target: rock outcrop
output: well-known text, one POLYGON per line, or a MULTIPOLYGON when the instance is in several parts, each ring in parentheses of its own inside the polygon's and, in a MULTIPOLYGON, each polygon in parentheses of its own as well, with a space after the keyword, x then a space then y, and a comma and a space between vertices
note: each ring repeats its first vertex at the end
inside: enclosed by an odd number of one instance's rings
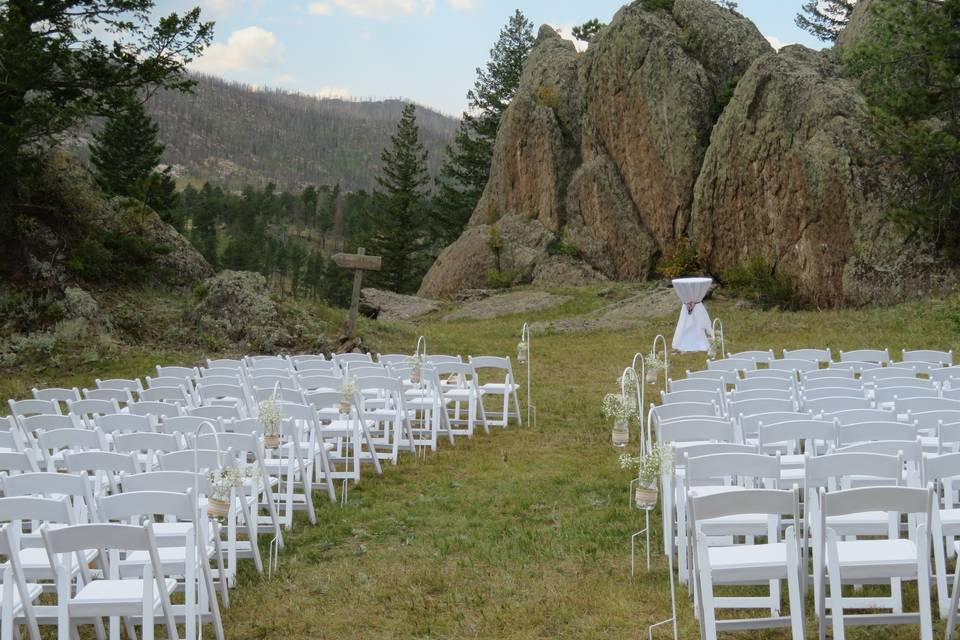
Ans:
POLYGON ((365 316, 385 321, 408 320, 418 318, 438 310, 441 306, 438 302, 415 296, 403 295, 388 291, 371 288, 363 288, 361 292, 359 311, 365 316))
POLYGON ((290 334, 281 316, 280 310, 272 299, 265 278, 259 273, 224 270, 202 282, 198 292, 200 299, 196 306, 187 313, 186 319, 194 324, 202 334, 209 334, 221 340, 251 348, 261 352, 274 352, 295 342, 295 337, 290 334))
MULTIPOLYGON (((647 9, 648 1, 640 0, 624 7, 581 55, 547 26, 542 28, 525 67, 518 94, 506 112, 496 141, 490 180, 467 229, 459 240, 445 250, 425 278, 419 294, 434 298, 451 297, 461 290, 483 286, 487 270, 516 271, 516 283, 549 282, 555 272, 564 278, 640 280, 650 277, 659 254, 682 238, 695 244, 713 274, 760 257, 790 278, 801 297, 821 306, 891 302, 921 295, 956 279, 927 246, 902 236, 886 218, 898 167, 882 163, 871 145, 869 110, 859 88, 841 72, 838 54, 791 46, 776 52, 749 20, 708 0, 674 0, 671 9, 647 9)), ((849 31, 839 40, 846 46, 862 38, 870 23, 867 8, 858 6, 849 31)))

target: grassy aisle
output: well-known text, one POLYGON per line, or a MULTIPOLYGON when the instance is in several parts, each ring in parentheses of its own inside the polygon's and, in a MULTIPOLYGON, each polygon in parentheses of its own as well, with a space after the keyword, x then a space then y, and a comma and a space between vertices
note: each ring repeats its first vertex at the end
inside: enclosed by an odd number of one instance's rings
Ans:
MULTIPOLYGON (((647 350, 655 333, 671 334, 675 316, 648 321, 633 330, 534 336, 534 401, 540 414, 537 427, 499 431, 442 447, 421 461, 408 456, 378 479, 368 472, 344 509, 318 500, 318 527, 309 527, 303 518, 288 536, 279 574, 270 582, 246 568, 225 617, 228 639, 252 638, 646 638, 646 625, 670 614, 664 556, 658 555, 653 572, 630 578, 628 536, 641 525, 638 512, 627 509, 627 474, 616 467, 616 452, 609 444, 609 428, 599 416, 601 394, 615 390, 615 380, 637 350, 647 350)), ((960 348, 954 300, 879 310, 793 313, 742 311, 729 302, 709 306, 726 324, 729 350, 830 345, 834 350, 861 347, 960 348)), ((514 354, 522 317, 481 321, 427 322, 418 327, 395 327, 379 330, 375 343, 383 352, 411 350, 418 332, 427 336, 429 352, 514 354)), ((152 354, 145 350, 91 369, 44 376, 47 384, 90 384, 93 376, 146 374, 155 361, 195 361, 200 353, 152 354)), ((562 307, 535 316, 539 320, 578 314, 606 303, 590 288, 562 307)), ((848 629, 851 639, 916 638, 912 629, 848 629)), ((682 638, 700 637, 684 589, 678 590, 682 638)), ((703 367, 703 354, 673 359, 674 378, 685 369, 703 367)), ((2 382, 9 397, 23 396, 33 382, 23 377, 2 382)), ((746 638, 787 638, 785 631, 730 636, 746 638)))

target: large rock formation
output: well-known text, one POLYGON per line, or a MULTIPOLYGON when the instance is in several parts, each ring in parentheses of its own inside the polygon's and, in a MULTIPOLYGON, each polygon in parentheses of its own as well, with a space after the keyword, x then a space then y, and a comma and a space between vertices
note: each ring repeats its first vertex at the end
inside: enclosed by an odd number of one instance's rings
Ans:
MULTIPOLYGON (((886 220, 889 186, 898 169, 871 161, 869 114, 863 97, 853 82, 843 77, 832 55, 792 45, 776 53, 750 21, 707 0, 674 0, 671 10, 648 10, 644 0, 625 6, 582 55, 548 27, 542 27, 523 74, 518 94, 507 110, 496 141, 489 183, 464 235, 443 252, 423 282, 420 295, 446 298, 461 290, 483 286, 487 270, 515 271, 517 282, 534 282, 539 274, 552 273, 562 257, 565 273, 581 274, 584 280, 649 278, 658 255, 680 239, 692 240, 713 273, 761 256, 794 281, 801 296, 824 306, 884 302, 924 293, 942 282, 943 267, 930 258, 921 267, 903 255, 932 255, 928 248, 902 238, 886 220)), ((865 30, 870 14, 858 8, 852 42, 865 30)))

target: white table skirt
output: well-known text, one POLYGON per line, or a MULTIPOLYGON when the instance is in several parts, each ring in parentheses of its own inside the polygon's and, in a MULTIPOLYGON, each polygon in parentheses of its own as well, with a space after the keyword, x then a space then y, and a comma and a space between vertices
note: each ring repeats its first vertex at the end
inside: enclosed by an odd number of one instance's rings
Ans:
POLYGON ((709 339, 712 335, 712 326, 710 317, 702 301, 709 290, 713 282, 711 278, 681 278, 672 280, 675 291, 683 304, 682 305, 674 337, 672 343, 673 349, 683 352, 700 351, 707 351, 709 347, 709 339))

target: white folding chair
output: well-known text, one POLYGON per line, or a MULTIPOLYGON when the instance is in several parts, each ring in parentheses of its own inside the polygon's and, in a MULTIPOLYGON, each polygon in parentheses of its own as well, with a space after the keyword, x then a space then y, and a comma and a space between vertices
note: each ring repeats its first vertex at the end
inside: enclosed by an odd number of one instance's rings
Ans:
POLYGON ((708 640, 716 640, 719 631, 790 626, 794 640, 804 639, 804 623, 803 600, 800 586, 799 557, 796 524, 799 520, 799 502, 797 492, 766 489, 745 489, 711 495, 699 496, 693 495, 688 499, 694 540, 701 635, 708 640), (746 514, 762 514, 768 516, 768 542, 763 544, 711 546, 705 529, 713 519, 741 516, 746 514), (789 616, 780 616, 780 601, 769 596, 716 596, 714 587, 724 585, 763 585, 782 580, 787 581, 790 612, 789 616), (747 609, 771 609, 771 617, 765 618, 717 619, 716 610, 722 608, 747 609), (789 513, 794 524, 788 527, 781 539, 781 516, 789 513))
POLYGON ((847 351, 840 350, 840 362, 867 362, 884 365, 888 364, 891 361, 888 349, 863 349, 859 350, 847 351))
POLYGON ((832 353, 830 348, 822 349, 808 348, 792 349, 783 349, 783 359, 796 359, 813 361, 822 364, 829 364, 832 360, 832 353))
POLYGON ((766 350, 758 350, 744 351, 736 353, 728 353, 725 358, 738 360, 742 359, 751 360, 757 363, 768 363, 775 359, 774 353, 772 349, 766 350))
POLYGON ((771 361, 769 364, 770 369, 775 370, 781 370, 801 372, 819 370, 819 364, 817 361, 796 359, 780 359, 771 361))
POLYGON ((27 582, 19 559, 19 542, 11 525, 3 525, 0 529, 0 555, 6 556, 7 560, 2 567, 2 589, 0 589, 0 601, 2 608, 0 612, 0 640, 13 640, 15 631, 19 639, 19 625, 26 625, 31 640, 42 640, 34 609, 34 603, 40 596, 43 590, 40 585, 27 582))
POLYGON ((815 399, 805 400, 803 403, 805 409, 811 412, 815 415, 820 415, 852 409, 866 409, 871 408, 871 402, 863 396, 855 397, 832 396, 815 399))
POLYGON ((518 426, 522 426, 518 392, 520 386, 515 381, 510 358, 488 356, 474 357, 470 356, 469 363, 473 368, 481 398, 480 405, 481 418, 486 426, 498 426, 506 428, 511 417, 515 418, 518 426), (502 397, 502 405, 495 410, 487 411, 482 400, 489 396, 495 398, 502 397), (494 372, 497 381, 486 382, 480 371, 494 372), (512 403, 513 409, 509 409, 512 403))
POLYGON ((707 360, 707 366, 708 370, 715 371, 729 371, 739 373, 739 372, 753 370, 757 368, 755 360, 746 358, 729 358, 717 360, 707 360))
POLYGON ((178 583, 175 579, 165 578, 150 521, 141 526, 110 524, 86 524, 54 529, 47 525, 41 526, 41 533, 57 579, 58 609, 58 638, 68 638, 75 632, 76 621, 104 616, 110 616, 112 635, 120 616, 127 619, 128 628, 132 630, 133 620, 140 621, 142 640, 153 640, 155 620, 166 625, 168 638, 179 638, 169 595, 178 583), (75 553, 97 549, 104 577, 87 582, 81 579, 73 587, 71 571, 75 553), (145 552, 150 560, 143 567, 142 577, 122 578, 120 574, 120 552, 145 552))
POLYGON ((832 624, 834 640, 845 639, 846 609, 893 608, 893 613, 861 614, 854 617, 858 624, 919 624, 921 640, 933 640, 933 634, 930 596, 929 543, 930 535, 928 527, 932 517, 932 488, 892 486, 856 488, 833 492, 819 491, 820 517, 816 542, 820 547, 826 570, 815 565, 816 579, 821 586, 818 610, 823 612, 829 597, 831 615, 820 617, 822 638, 829 619, 832 624), (827 524, 830 518, 880 511, 891 513, 896 523, 903 514, 911 515, 919 520, 914 539, 903 539, 892 533, 887 539, 844 540, 827 524), (886 583, 892 579, 916 580, 918 586, 919 614, 909 614, 896 610, 897 599, 893 601, 844 596, 841 589, 844 583, 886 583))

